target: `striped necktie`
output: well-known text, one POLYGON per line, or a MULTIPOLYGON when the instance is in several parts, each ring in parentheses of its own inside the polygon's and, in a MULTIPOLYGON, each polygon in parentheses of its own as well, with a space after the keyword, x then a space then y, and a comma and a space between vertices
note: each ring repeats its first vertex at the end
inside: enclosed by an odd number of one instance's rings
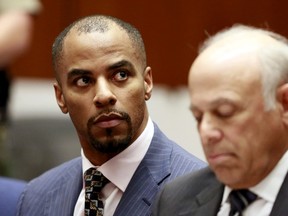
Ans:
POLYGON ((230 211, 229 216, 234 216, 237 212, 239 216, 242 216, 242 211, 250 204, 257 199, 257 195, 246 189, 243 189, 239 190, 232 190, 230 193, 228 198, 231 206, 231 210, 230 211))

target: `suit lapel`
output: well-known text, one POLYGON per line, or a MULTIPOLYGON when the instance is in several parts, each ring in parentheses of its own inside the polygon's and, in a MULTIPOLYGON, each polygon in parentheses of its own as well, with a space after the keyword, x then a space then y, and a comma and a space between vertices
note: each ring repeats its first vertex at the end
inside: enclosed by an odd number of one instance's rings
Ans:
POLYGON ((286 215, 288 211, 287 199, 288 195, 288 173, 287 173, 282 185, 279 192, 277 196, 271 212, 270 215, 273 216, 279 216, 286 215))
POLYGON ((133 176, 126 190, 123 195, 117 208, 116 209, 114 216, 124 215, 134 215, 137 210, 137 216, 143 215, 147 215, 150 210, 153 201, 160 188, 161 184, 166 177, 170 175, 170 157, 172 149, 172 145, 167 145, 166 138, 162 138, 162 133, 155 124, 154 126, 155 130, 153 138, 149 148, 146 154, 133 176))
POLYGON ((181 216, 214 216, 218 213, 221 203, 224 190, 224 185, 217 181, 214 181, 216 182, 210 185, 212 186, 207 187, 192 200, 190 206, 185 209, 183 209, 185 210, 177 215, 181 216))
POLYGON ((209 216, 215 216, 219 210, 222 199, 223 194, 224 190, 224 186, 221 185, 220 187, 216 187, 214 188, 210 191, 205 191, 197 196, 197 199, 199 203, 199 208, 196 213, 195 211, 195 216, 204 216, 202 215, 209 216))

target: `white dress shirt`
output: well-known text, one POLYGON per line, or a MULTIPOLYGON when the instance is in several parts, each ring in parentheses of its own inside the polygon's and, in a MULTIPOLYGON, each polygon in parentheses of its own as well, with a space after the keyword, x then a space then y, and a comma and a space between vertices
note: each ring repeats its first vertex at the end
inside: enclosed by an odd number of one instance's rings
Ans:
MULTIPOLYGON (((152 120, 149 118, 148 122, 146 127, 142 133, 130 146, 120 153, 96 169, 102 172, 105 177, 111 181, 101 190, 104 206, 104 216, 113 216, 117 206, 131 179, 134 173, 144 157, 149 147, 154 134, 154 126, 152 120)), ((74 211, 74 216, 84 216, 85 196, 84 177, 83 178, 83 187, 81 191, 75 206, 74 211)), ((83 176, 84 176, 84 172, 90 168, 95 166, 87 159, 82 150, 81 151, 82 158, 83 176)))
MULTIPOLYGON (((288 170, 288 151, 287 151, 282 157, 275 167, 270 173, 270 174, 263 179, 260 183, 253 187, 248 189, 257 195, 259 197, 243 211, 242 216, 268 216, 270 214, 278 193, 286 175, 288 170)), ((230 209, 230 204, 228 200, 228 196, 232 189, 226 186, 224 189, 223 200, 222 198, 221 208, 217 215, 218 216, 228 216, 230 209)))

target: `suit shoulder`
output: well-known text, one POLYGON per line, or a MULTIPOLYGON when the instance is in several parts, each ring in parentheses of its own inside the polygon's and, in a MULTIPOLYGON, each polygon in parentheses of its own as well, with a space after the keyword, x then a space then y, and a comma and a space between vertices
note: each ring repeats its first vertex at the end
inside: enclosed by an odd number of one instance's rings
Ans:
POLYGON ((45 172, 41 175, 40 176, 33 179, 28 183, 28 188, 32 188, 38 185, 53 186, 54 184, 57 185, 59 180, 60 181, 70 175, 75 175, 75 173, 79 173, 81 175, 82 170, 81 159, 80 157, 79 157, 72 160, 68 161, 45 172))
MULTIPOLYGON (((12 178, 4 177, 0 177, 0 191, 3 192, 4 195, 6 193, 3 191, 11 191, 11 189, 14 190, 20 191, 24 188, 27 183, 25 181, 12 178)), ((1 192, 0 195, 2 194, 1 192)))
POLYGON ((192 173, 187 174, 177 178, 169 183, 167 183, 158 195, 153 209, 153 216, 160 215, 178 215, 180 210, 190 209, 194 209, 199 207, 198 199, 208 194, 210 198, 213 193, 215 196, 215 191, 221 191, 224 186, 217 180, 213 172, 212 172, 208 167, 192 173))
POLYGON ((216 177, 209 167, 205 167, 207 168, 204 168, 194 172, 188 173, 182 176, 177 178, 173 181, 169 183, 168 183, 167 187, 172 187, 170 188, 179 187, 179 185, 183 185, 183 187, 185 187, 192 184, 197 187, 197 186, 201 185, 201 187, 205 187, 216 181, 216 177))
POLYGON ((207 164, 203 161, 194 155, 190 153, 174 141, 169 138, 160 130, 158 126, 154 123, 155 133, 152 142, 157 143, 158 147, 157 151, 161 152, 165 151, 169 151, 171 154, 171 158, 177 159, 175 158, 181 158, 187 162, 191 162, 198 166, 201 168, 205 167, 207 164))
POLYGON ((213 172, 208 167, 191 173, 186 174, 182 176, 178 177, 172 181, 166 184, 164 187, 163 193, 168 194, 170 194, 170 196, 175 196, 173 195, 174 193, 177 198, 180 193, 183 200, 187 199, 191 199, 196 195, 208 188, 215 187, 215 188, 222 187, 222 185, 216 178, 213 172), (176 195, 175 191, 177 191, 176 195))
MULTIPOLYGON (((49 212, 69 212, 69 216, 72 210, 73 212, 73 207, 75 204, 78 196, 82 187, 82 176, 81 159, 80 157, 64 163, 52 169, 47 171, 38 177, 30 181, 26 187, 19 200, 17 209, 18 215, 44 215, 45 211, 49 210, 49 212)), ((56 215, 65 215, 63 214, 57 213, 56 215)), ((55 215, 53 214, 49 213, 47 215, 55 215)))
POLYGON ((178 176, 182 175, 186 173, 198 170, 203 168, 207 166, 205 162, 190 153, 183 148, 175 142, 170 139, 160 130, 156 124, 154 124, 155 131, 151 146, 148 152, 150 158, 153 157, 157 157, 154 161, 158 158, 162 158, 162 162, 163 170, 170 169, 170 174, 169 179, 173 179, 178 176))
POLYGON ((19 180, 10 178, 2 177, 0 177, 0 212, 4 215, 15 215, 16 213, 16 209, 18 200, 27 182, 19 180))
POLYGON ((176 158, 180 159, 181 158, 187 162, 189 163, 189 162, 193 164, 199 168, 197 169, 203 168, 207 166, 206 162, 203 161, 194 155, 190 153, 186 150, 174 142, 172 140, 172 152, 171 154, 172 158, 176 159, 176 158))

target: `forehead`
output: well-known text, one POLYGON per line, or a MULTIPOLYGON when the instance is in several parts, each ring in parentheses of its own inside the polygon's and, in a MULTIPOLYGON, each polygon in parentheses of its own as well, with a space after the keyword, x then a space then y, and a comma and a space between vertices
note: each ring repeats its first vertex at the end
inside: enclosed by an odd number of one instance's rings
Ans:
POLYGON ((63 47, 64 52, 71 49, 72 48, 76 47, 77 48, 101 48, 119 46, 126 46, 126 48, 133 48, 132 43, 128 35, 124 30, 119 28, 120 27, 114 26, 116 27, 111 28, 106 31, 102 32, 100 31, 84 32, 80 32, 75 29, 71 29, 71 30, 68 34, 64 40, 63 47))
POLYGON ((251 51, 241 52, 233 52, 226 49, 219 50, 216 46, 205 51, 197 57, 192 66, 189 73, 189 90, 191 98, 191 102, 192 106, 199 106, 205 104, 216 104, 220 101, 236 101, 245 100, 249 101, 249 98, 252 98, 254 93, 259 95, 261 91, 260 72, 258 59, 255 54, 256 53, 251 51))
POLYGON ((141 60, 135 46, 131 41, 129 37, 125 31, 121 29, 117 28, 112 28, 107 31, 103 32, 94 31, 89 33, 80 33, 76 30, 72 29, 66 37, 63 42, 63 48, 61 58, 59 62, 59 71, 66 71, 68 67, 77 66, 84 66, 84 63, 90 64, 90 66, 96 66, 106 64, 114 64, 109 61, 120 61, 125 60, 136 64, 141 61, 141 60))

